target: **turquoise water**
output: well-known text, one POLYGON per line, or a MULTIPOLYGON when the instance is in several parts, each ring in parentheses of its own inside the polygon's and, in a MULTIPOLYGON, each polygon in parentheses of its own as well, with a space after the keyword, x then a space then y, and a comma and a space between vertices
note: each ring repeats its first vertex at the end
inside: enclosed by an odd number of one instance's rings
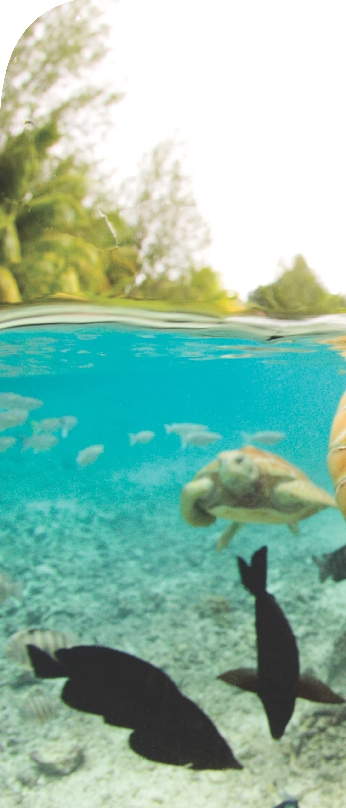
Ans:
POLYGON ((241 446, 243 432, 253 433, 259 430, 281 430, 287 434, 280 446, 286 459, 303 467, 316 483, 331 488, 325 460, 332 417, 345 386, 344 378, 337 373, 345 367, 344 359, 324 344, 317 344, 312 341, 265 344, 230 339, 189 337, 180 335, 130 331, 124 333, 111 326, 74 329, 65 327, 7 332, 0 339, 2 391, 11 391, 41 399, 44 403, 40 409, 32 412, 27 424, 8 433, 19 438, 16 447, 1 458, 4 471, 3 486, 8 497, 23 484, 29 496, 88 493, 89 485, 93 490, 93 497, 103 497, 112 472, 136 470, 143 463, 163 464, 186 461, 188 468, 197 469, 215 456, 215 447, 189 447, 186 457, 181 452, 179 438, 165 434, 164 424, 183 421, 204 423, 224 437, 216 446, 218 451, 241 446), (61 415, 74 414, 78 419, 78 426, 49 453, 37 455, 21 451, 21 436, 32 434, 30 421, 61 415), (104 443, 104 454, 97 464, 81 474, 75 463, 77 452, 86 445, 104 443), (146 445, 129 446, 128 432, 136 433, 144 429, 155 431, 155 439, 146 445))
POLYGON ((346 582, 320 581, 312 556, 330 552, 346 543, 345 523, 338 511, 328 508, 300 523, 300 537, 294 537, 285 525, 246 524, 223 553, 216 553, 215 544, 226 523, 221 520, 206 528, 191 527, 180 517, 179 504, 182 487, 221 451, 242 448, 245 434, 274 429, 286 434, 277 446, 256 445, 276 453, 302 469, 316 484, 334 493, 326 462, 330 426, 345 385, 345 359, 327 343, 311 339, 268 342, 119 328, 115 326, 82 325, 7 330, 0 335, 0 390, 43 400, 43 406, 30 412, 26 423, 0 434, 17 437, 14 447, 1 454, 0 571, 22 588, 1 603, 1 702, 3 729, 0 763, 4 785, 1 804, 32 806, 68 805, 83 800, 82 805, 152 806, 225 805, 274 807, 289 794, 304 808, 341 805, 346 781, 343 758, 346 738, 345 721, 335 722, 335 707, 317 715, 315 704, 300 701, 281 742, 271 740, 263 708, 256 697, 215 680, 223 670, 255 663, 254 601, 240 584, 236 555, 249 556, 265 543, 269 549, 268 585, 288 617, 298 641, 302 668, 311 669, 346 696, 346 683, 336 655, 346 629, 345 608, 346 582), (136 655, 163 669, 210 716, 245 767, 242 771, 198 772, 152 763, 134 754, 127 745, 129 731, 106 726, 100 718, 71 711, 58 700, 62 682, 40 681, 39 686, 56 711, 44 721, 23 717, 23 705, 38 684, 24 678, 22 669, 4 653, 9 636, 23 628, 42 628, 75 633, 81 642, 108 645, 136 655), (65 439, 57 431, 58 443, 48 451, 36 453, 24 446, 35 430, 32 420, 74 415, 79 421, 65 439), (55 755, 70 744, 83 747, 84 764, 67 776, 51 777, 33 761, 32 750, 55 755), (178 435, 167 435, 163 425, 185 421, 204 424, 223 437, 212 445, 182 447, 178 435), (93 444, 103 444, 104 451, 93 464, 81 468, 75 461, 79 452, 93 444), (131 446, 128 435, 145 429, 156 433, 150 442, 131 446))

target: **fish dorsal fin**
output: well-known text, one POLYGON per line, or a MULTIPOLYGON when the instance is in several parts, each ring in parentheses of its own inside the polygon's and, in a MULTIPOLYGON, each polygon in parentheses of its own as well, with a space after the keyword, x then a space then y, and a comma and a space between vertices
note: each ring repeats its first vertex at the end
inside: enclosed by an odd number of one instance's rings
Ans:
POLYGON ((265 546, 254 553, 251 560, 251 565, 248 565, 246 561, 240 557, 237 557, 239 570, 242 582, 245 588, 256 597, 266 591, 267 558, 267 547, 265 546))
POLYGON ((318 703, 335 704, 345 703, 345 699, 341 696, 337 694, 327 685, 317 678, 309 674, 305 674, 300 677, 298 682, 296 695, 301 698, 318 703))
POLYGON ((258 694, 258 674, 256 670, 251 668, 239 668, 230 670, 218 676, 217 678, 229 684, 237 687, 243 690, 258 694))

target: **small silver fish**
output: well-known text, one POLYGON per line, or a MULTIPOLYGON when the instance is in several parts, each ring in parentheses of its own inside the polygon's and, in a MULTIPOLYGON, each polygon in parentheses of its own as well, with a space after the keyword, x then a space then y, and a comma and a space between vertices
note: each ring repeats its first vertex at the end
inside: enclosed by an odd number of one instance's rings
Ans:
POLYGON ((148 430, 143 430, 135 434, 133 433, 129 433, 130 447, 137 443, 146 444, 152 440, 155 436, 155 432, 148 430))
POLYGON ((181 435, 181 444, 182 448, 186 448, 187 444, 194 446, 202 448, 221 439, 222 439, 222 435, 218 433, 214 432, 204 431, 195 431, 191 432, 187 432, 186 434, 181 435))
POLYGON ((16 427, 21 425, 27 420, 29 413, 27 409, 14 408, 9 410, 0 412, 0 431, 2 431, 16 427))
POLYGON ((94 463, 98 458, 104 451, 104 445, 96 444, 97 445, 92 445, 80 451, 77 456, 76 461, 78 465, 84 467, 94 463))
POLYGON ((13 446, 16 442, 16 438, 7 436, 2 436, 4 437, 0 437, 0 453, 2 453, 6 451, 13 446))
POLYGON ((248 444, 257 443, 261 443, 270 446, 274 445, 282 440, 286 437, 286 433, 278 431, 260 431, 253 434, 249 434, 245 432, 242 432, 242 436, 244 443, 248 444))
POLYGON ((27 397, 14 393, 10 392, 8 393, 0 393, 0 409, 10 409, 17 408, 29 410, 33 410, 38 408, 43 405, 43 401, 31 397, 27 397))
POLYGON ((33 434, 50 433, 58 432, 61 427, 61 418, 55 417, 50 418, 46 418, 39 421, 30 421, 33 433, 33 434))
POLYGON ((165 430, 167 434, 176 434, 181 436, 187 433, 193 432, 197 432, 208 431, 209 428, 207 426, 200 424, 190 423, 174 423, 170 425, 164 425, 165 430))
POLYGON ((55 417, 43 419, 39 421, 31 421, 31 426, 34 434, 49 433, 55 433, 61 430, 62 437, 66 438, 68 434, 78 423, 78 419, 74 416, 63 416, 59 417, 55 417))
POLYGON ((58 438, 54 435, 46 433, 42 433, 40 434, 36 434, 30 437, 24 437, 23 439, 22 450, 23 452, 31 448, 35 454, 42 452, 48 451, 54 447, 58 442, 58 438))

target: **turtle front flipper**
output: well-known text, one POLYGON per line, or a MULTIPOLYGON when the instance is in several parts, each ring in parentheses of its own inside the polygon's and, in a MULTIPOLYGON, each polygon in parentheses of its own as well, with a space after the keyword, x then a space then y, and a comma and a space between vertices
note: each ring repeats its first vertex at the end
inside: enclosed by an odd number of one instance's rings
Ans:
POLYGON ((203 510, 203 504, 202 500, 209 494, 213 487, 213 483, 210 477, 205 476, 195 480, 185 485, 182 491, 180 507, 181 507, 181 514, 184 520, 193 526, 208 526, 212 524, 216 521, 216 517, 203 510))
POLYGON ((296 480, 292 481, 279 483, 272 491, 272 498, 275 504, 285 511, 295 513, 297 517, 296 521, 300 520, 299 511, 300 507, 304 512, 303 518, 316 513, 326 507, 336 507, 335 499, 327 492, 307 480, 296 480))
POLYGON ((242 526, 242 522, 232 522, 226 529, 219 538, 217 542, 216 548, 218 552, 227 547, 230 542, 234 536, 240 529, 242 526))

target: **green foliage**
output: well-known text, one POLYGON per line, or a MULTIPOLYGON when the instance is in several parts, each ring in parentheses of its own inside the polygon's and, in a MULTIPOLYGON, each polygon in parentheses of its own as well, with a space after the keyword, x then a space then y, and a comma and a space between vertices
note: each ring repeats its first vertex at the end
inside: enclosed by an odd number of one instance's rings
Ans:
POLYGON ((67 273, 72 269, 79 282, 80 289, 91 294, 102 294, 107 290, 108 284, 102 268, 102 259, 99 251, 94 245, 66 233, 61 233, 53 230, 46 230, 39 240, 35 240, 29 244, 22 262, 14 272, 19 288, 24 299, 42 297, 63 291, 67 273))
POLYGON ((133 245, 133 233, 116 211, 109 214, 116 237, 111 234, 95 203, 85 201, 90 189, 87 167, 71 156, 59 159, 51 154, 51 147, 59 141, 60 136, 54 114, 51 120, 40 129, 33 129, 8 138, 0 157, 0 263, 11 270, 21 296, 25 300, 62 293, 94 295, 121 294, 132 281, 138 270, 137 250, 133 245))
POLYGON ((200 263, 204 249, 210 242, 209 230, 197 209, 196 203, 190 189, 190 184, 182 169, 181 160, 174 141, 168 140, 158 145, 151 153, 145 155, 139 167, 138 176, 124 183, 119 194, 119 207, 135 234, 135 244, 138 249, 141 270, 135 292, 140 296, 152 295, 154 289, 164 289, 166 282, 187 274, 191 266, 200 263))
POLYGON ((178 161, 167 164, 168 150, 155 150, 153 161, 155 176, 149 172, 141 177, 142 191, 139 218, 132 227, 116 210, 104 212, 99 209, 87 167, 74 156, 56 157, 52 149, 60 140, 56 114, 40 128, 34 127, 15 136, 9 136, 0 155, 0 263, 11 270, 23 300, 35 299, 62 293, 92 296, 103 295, 115 297, 127 294, 138 298, 167 300, 177 303, 206 301, 223 303, 228 299, 215 272, 209 267, 196 267, 190 264, 195 246, 204 243, 206 233, 192 198, 183 191, 185 181, 178 161), (194 221, 201 232, 196 234, 193 225, 194 221))
POLYGON ((285 268, 277 281, 266 286, 260 286, 250 294, 249 301, 259 307, 268 315, 278 317, 299 317, 332 313, 343 310, 346 305, 346 299, 340 295, 330 294, 319 282, 313 271, 308 266, 303 256, 297 255, 291 269, 285 268))
POLYGON ((203 302, 208 301, 213 302, 220 301, 227 298, 227 294, 222 288, 221 282, 217 273, 209 267, 204 267, 200 269, 191 268, 174 280, 168 278, 166 274, 162 274, 155 278, 146 278, 141 284, 136 292, 136 297, 161 300, 169 300, 173 302, 203 302))
POLYGON ((225 292, 222 287, 220 276, 210 267, 204 267, 199 270, 195 269, 191 269, 187 279, 188 281, 188 287, 186 291, 189 299, 197 301, 208 300, 215 300, 225 295, 225 292))
POLYGON ((17 303, 21 301, 21 297, 19 291, 18 286, 14 277, 10 270, 6 267, 0 266, 0 303, 17 303))
POLYGON ((132 246, 121 246, 114 249, 110 250, 105 258, 105 273, 111 287, 110 296, 118 296, 126 294, 129 288, 131 288, 139 270, 138 252, 136 248, 132 246))
POLYGON ((174 141, 165 141, 143 158, 137 177, 124 183, 119 192, 105 194, 95 168, 82 145, 88 141, 88 133, 81 141, 81 133, 95 132, 100 137, 100 126, 107 125, 107 108, 121 97, 108 84, 99 85, 95 65, 101 65, 107 57, 107 28, 101 20, 105 0, 74 0, 51 10, 34 22, 22 36, 13 53, 7 70, 0 114, 2 133, 0 139, 0 300, 14 302, 61 294, 114 297, 128 295, 141 298, 167 299, 173 302, 229 301, 217 275, 210 267, 203 266, 203 250, 209 241, 208 229, 198 211, 174 141))
POLYGON ((15 222, 15 218, 12 214, 8 214, 1 205, 0 210, 0 263, 10 265, 18 263, 21 259, 21 249, 15 222))
MULTIPOLYGON (((104 82, 101 86, 95 83, 95 66, 103 63, 109 53, 108 40, 108 26, 102 22, 103 0, 73 0, 51 10, 37 19, 23 34, 13 52, 6 72, 0 114, 3 136, 3 141, 8 134, 18 134, 22 129, 26 119, 33 120, 36 126, 41 127, 45 120, 49 120, 53 112, 58 113, 63 134, 71 139, 77 126, 81 125, 82 119, 79 114, 86 110, 90 119, 107 122, 106 113, 108 107, 121 97, 110 84, 104 82)), ((41 137, 45 134, 41 128, 41 137)))

